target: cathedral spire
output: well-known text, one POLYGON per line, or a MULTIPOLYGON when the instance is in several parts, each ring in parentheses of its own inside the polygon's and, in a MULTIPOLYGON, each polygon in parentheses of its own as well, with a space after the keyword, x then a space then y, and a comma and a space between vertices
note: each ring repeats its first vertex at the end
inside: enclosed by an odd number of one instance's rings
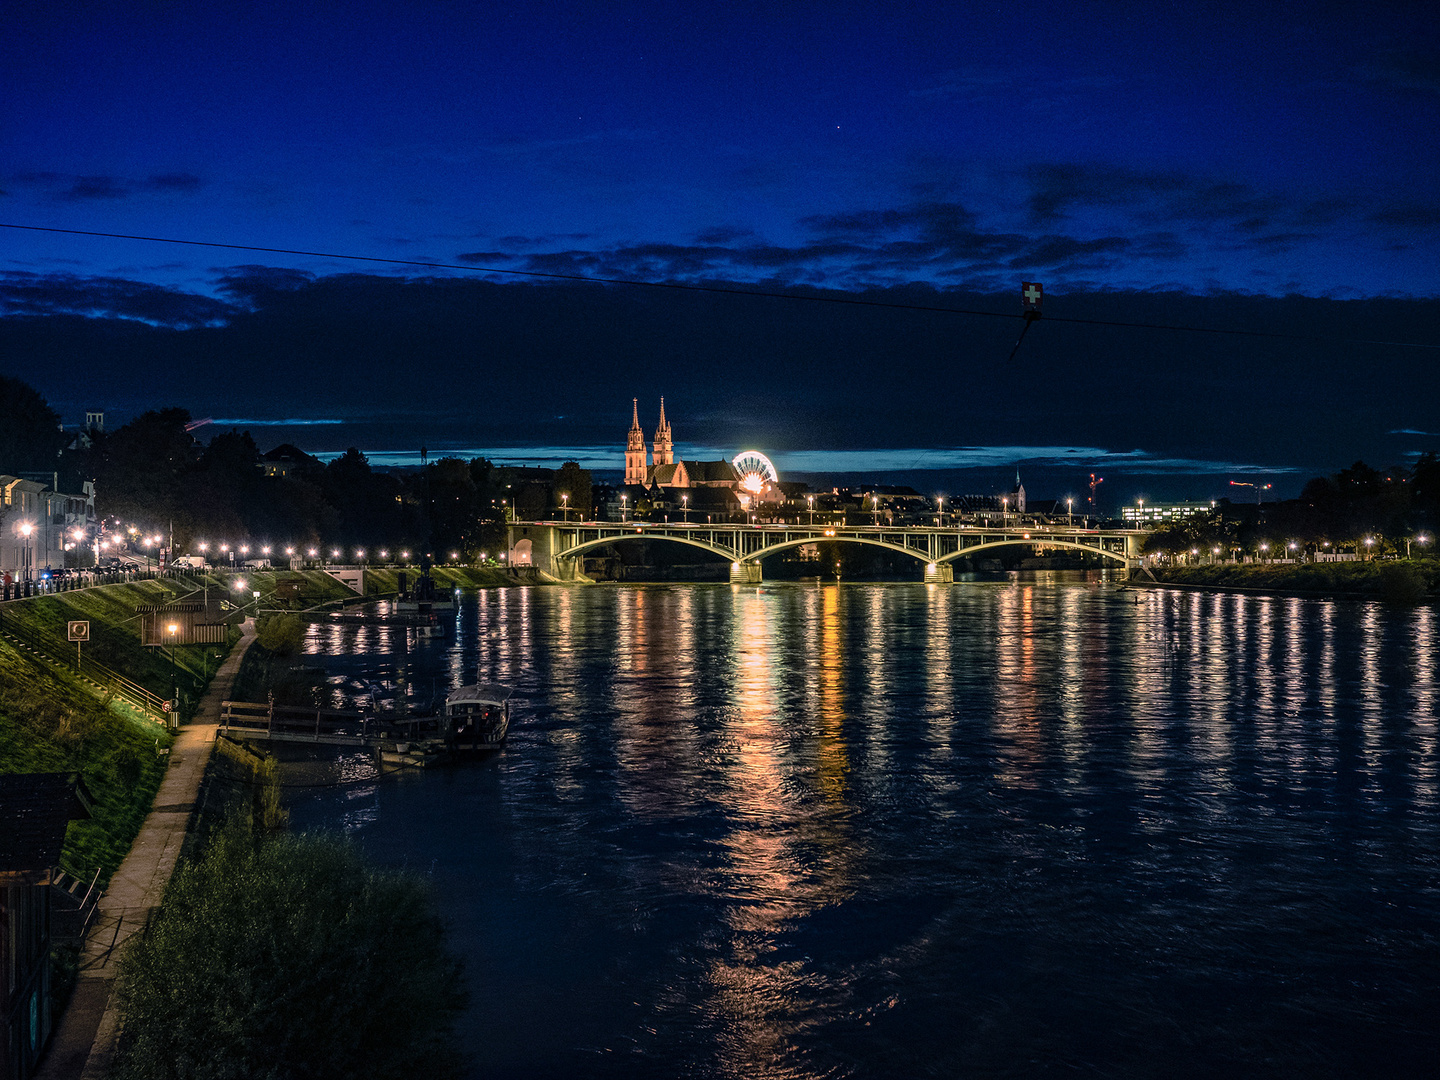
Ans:
POLYGON ((638 399, 632 399, 632 423, 629 430, 625 455, 625 484, 644 484, 648 476, 647 454, 643 431, 638 420, 638 399))
POLYGON ((664 400, 662 396, 660 404, 659 420, 655 436, 653 451, 654 464, 658 466, 672 464, 674 460, 673 451, 673 442, 671 428, 665 417, 664 400))

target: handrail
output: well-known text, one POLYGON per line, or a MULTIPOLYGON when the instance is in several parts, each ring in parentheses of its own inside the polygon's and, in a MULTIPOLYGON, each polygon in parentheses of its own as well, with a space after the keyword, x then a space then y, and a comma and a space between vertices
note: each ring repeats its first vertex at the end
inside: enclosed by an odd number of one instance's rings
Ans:
MULTIPOLYGON (((147 689, 92 658, 82 656, 78 673, 83 677, 89 673, 92 682, 110 684, 108 688, 138 707, 156 714, 163 714, 165 700, 147 689)), ((16 627, 0 621, 0 633, 43 656, 57 666, 71 669, 73 662, 68 655, 63 656, 50 643, 27 629, 16 627)))

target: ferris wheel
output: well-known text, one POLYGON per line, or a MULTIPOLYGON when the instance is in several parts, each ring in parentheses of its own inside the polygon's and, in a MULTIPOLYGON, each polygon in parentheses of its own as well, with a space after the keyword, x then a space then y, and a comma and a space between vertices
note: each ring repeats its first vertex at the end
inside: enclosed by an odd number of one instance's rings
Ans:
POLYGON ((778 473, 773 464, 766 456, 758 451, 748 450, 740 453, 731 462, 739 475, 741 488, 756 493, 762 490, 766 483, 774 484, 778 482, 778 473))

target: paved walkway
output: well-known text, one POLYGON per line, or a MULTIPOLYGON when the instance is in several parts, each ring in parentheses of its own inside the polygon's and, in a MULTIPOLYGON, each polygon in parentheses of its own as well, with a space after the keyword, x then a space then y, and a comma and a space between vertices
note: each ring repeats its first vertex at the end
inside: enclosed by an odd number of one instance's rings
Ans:
POLYGON ((104 1080, 114 1053, 118 1031, 118 1014, 112 997, 119 959, 128 940, 143 928, 150 914, 158 906, 177 861, 215 742, 221 703, 227 698, 242 659, 254 639, 253 620, 242 626, 242 637, 219 668, 192 721, 181 729, 173 746, 168 767, 149 813, 132 847, 99 902, 95 919, 83 945, 77 988, 36 1075, 37 1080, 104 1080))

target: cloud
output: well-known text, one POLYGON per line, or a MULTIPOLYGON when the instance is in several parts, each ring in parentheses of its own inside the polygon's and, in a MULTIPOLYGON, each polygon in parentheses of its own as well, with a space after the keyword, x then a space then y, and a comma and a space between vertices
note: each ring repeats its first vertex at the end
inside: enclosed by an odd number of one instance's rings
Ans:
POLYGON ((1440 95, 1440 55, 1415 51, 1394 51, 1383 56, 1358 71, 1361 80, 1371 85, 1395 90, 1440 95))
POLYGON ((180 329, 224 324, 234 313, 234 308, 220 300, 152 284, 110 277, 81 277, 71 274, 37 274, 26 272, 0 272, 0 314, 7 316, 49 316, 66 315, 139 321, 152 325, 180 329))
POLYGON ((344 419, 333 419, 329 418, 319 419, 288 418, 280 419, 227 418, 215 418, 210 422, 217 426, 250 427, 280 427, 303 426, 338 425, 346 423, 344 419))
POLYGON ((306 271, 257 265, 242 265, 217 270, 216 287, 218 291, 252 310, 276 299, 279 294, 294 292, 315 282, 316 275, 306 271))
POLYGON ((29 188, 42 190, 55 200, 68 202, 121 200, 140 194, 192 193, 204 186, 204 180, 189 172, 173 172, 154 174, 142 179, 130 179, 109 175, 73 175, 47 171, 28 171, 14 174, 11 179, 13 183, 29 188))
POLYGON ((120 199, 129 196, 129 190, 118 182, 113 176, 83 176, 74 178, 67 190, 57 194, 57 197, 66 201, 77 201, 91 199, 120 199))
POLYGON ((1374 211, 1368 216, 1368 220, 1379 224, 1404 228, 1428 228, 1440 226, 1440 206, 1415 203, 1401 203, 1386 206, 1374 211))

